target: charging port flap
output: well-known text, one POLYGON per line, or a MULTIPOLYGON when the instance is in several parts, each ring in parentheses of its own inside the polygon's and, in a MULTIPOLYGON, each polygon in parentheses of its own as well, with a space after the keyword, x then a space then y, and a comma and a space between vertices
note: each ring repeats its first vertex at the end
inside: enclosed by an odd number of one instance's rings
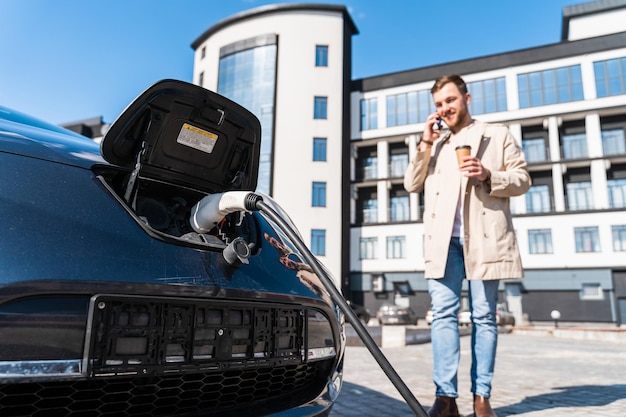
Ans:
POLYGON ((160 181, 209 193, 236 190, 255 190, 257 181, 261 134, 261 127, 258 118, 248 110, 236 103, 216 93, 196 85, 176 80, 163 80, 154 84, 136 98, 114 122, 102 140, 101 149, 104 158, 110 163, 124 167, 134 172, 134 176, 160 181))

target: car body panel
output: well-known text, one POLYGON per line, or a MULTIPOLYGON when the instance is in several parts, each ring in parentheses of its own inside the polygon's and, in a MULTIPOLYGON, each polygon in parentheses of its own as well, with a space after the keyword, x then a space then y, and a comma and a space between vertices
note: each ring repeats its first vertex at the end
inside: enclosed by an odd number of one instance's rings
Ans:
POLYGON ((99 145, 90 139, 69 130, 48 123, 0 105, 0 135, 2 135, 2 151, 9 153, 17 154, 84 168, 89 168, 96 163, 103 163, 104 160, 99 151, 99 145))
MULTIPOLYGON (((203 170, 190 168, 194 175, 184 179, 183 156, 174 175, 169 175, 163 164, 145 170, 107 162, 100 153, 100 147, 89 139, 2 108, 0 114, 0 226, 4 232, 0 244, 0 408, 3 416, 66 413, 67 407, 116 416, 198 415, 243 416, 327 416, 340 389, 345 343, 342 314, 293 242, 262 212, 231 212, 211 233, 196 234, 188 224, 190 208, 214 188, 252 186, 256 181, 244 176, 255 173, 255 161, 242 160, 243 181, 233 184, 232 172, 223 176, 219 165, 206 179, 195 177, 203 170), (240 241, 250 249, 244 263, 228 260, 223 251, 240 241), (65 392, 60 398, 54 396, 58 389, 65 392), (128 394, 145 391, 146 396, 128 394)), ((146 96, 140 96, 117 121, 131 125, 134 113, 146 96)), ((163 87, 171 94, 170 81, 148 89, 152 98, 163 87)), ((183 88, 186 94, 194 95, 199 87, 183 88)), ((236 105, 236 119, 245 113, 236 105)), ((254 158, 255 149, 246 158, 254 158)))

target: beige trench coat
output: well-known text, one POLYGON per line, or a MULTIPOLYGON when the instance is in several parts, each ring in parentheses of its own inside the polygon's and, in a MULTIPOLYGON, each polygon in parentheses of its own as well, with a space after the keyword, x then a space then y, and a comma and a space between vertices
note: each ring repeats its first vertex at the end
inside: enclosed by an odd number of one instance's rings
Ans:
POLYGON ((523 153, 506 126, 475 121, 452 138, 449 133, 424 152, 418 152, 407 168, 404 179, 405 189, 410 192, 420 192, 424 190, 425 208, 423 217, 425 232, 424 244, 425 278, 441 278, 444 274, 449 245, 460 191, 463 199, 463 227, 466 279, 506 279, 523 277, 521 261, 510 213, 509 197, 523 195, 529 189, 531 182, 523 153), (491 171, 490 184, 479 181, 475 178, 468 179, 460 173, 454 149, 462 137, 463 143, 471 145, 471 154, 478 157, 484 166, 491 171))

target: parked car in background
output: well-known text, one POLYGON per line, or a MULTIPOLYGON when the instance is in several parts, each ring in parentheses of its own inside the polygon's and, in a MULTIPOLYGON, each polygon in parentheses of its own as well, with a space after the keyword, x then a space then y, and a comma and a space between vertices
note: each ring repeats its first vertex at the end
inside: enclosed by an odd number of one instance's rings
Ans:
POLYGON ((348 305, 350 305, 353 310, 356 314, 359 319, 364 325, 368 325, 369 322, 371 318, 371 315, 368 309, 361 305, 353 303, 352 301, 348 300, 347 301, 348 305))
POLYGON ((496 320, 498 325, 501 326, 509 325, 514 326, 515 324, 515 316, 511 312, 507 310, 506 306, 503 304, 498 304, 496 312, 496 320))
MULTIPOLYGON (((259 119, 238 104, 200 87, 167 79, 145 90, 113 123, 98 147, 91 139, 0 106, 0 383, 0 416, 97 416, 328 416, 341 384, 345 336, 342 329, 343 316, 303 255, 272 218, 262 211, 234 209, 222 212, 222 195, 256 188, 261 133, 259 119), (194 218, 207 198, 221 203, 207 208, 215 222, 194 218)), ((275 205, 266 195, 262 201, 275 205)))
POLYGON ((417 325, 418 321, 418 315, 409 307, 405 307, 396 305, 384 304, 377 310, 376 317, 380 325, 398 324, 411 325, 417 325))

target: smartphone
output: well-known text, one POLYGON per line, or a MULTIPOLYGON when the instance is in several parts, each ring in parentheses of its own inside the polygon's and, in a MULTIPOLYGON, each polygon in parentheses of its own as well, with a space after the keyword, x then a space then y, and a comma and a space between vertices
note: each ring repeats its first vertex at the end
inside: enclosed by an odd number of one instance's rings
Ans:
POLYGON ((443 126, 443 122, 441 117, 437 117, 437 122, 433 127, 437 130, 441 130, 443 126))

